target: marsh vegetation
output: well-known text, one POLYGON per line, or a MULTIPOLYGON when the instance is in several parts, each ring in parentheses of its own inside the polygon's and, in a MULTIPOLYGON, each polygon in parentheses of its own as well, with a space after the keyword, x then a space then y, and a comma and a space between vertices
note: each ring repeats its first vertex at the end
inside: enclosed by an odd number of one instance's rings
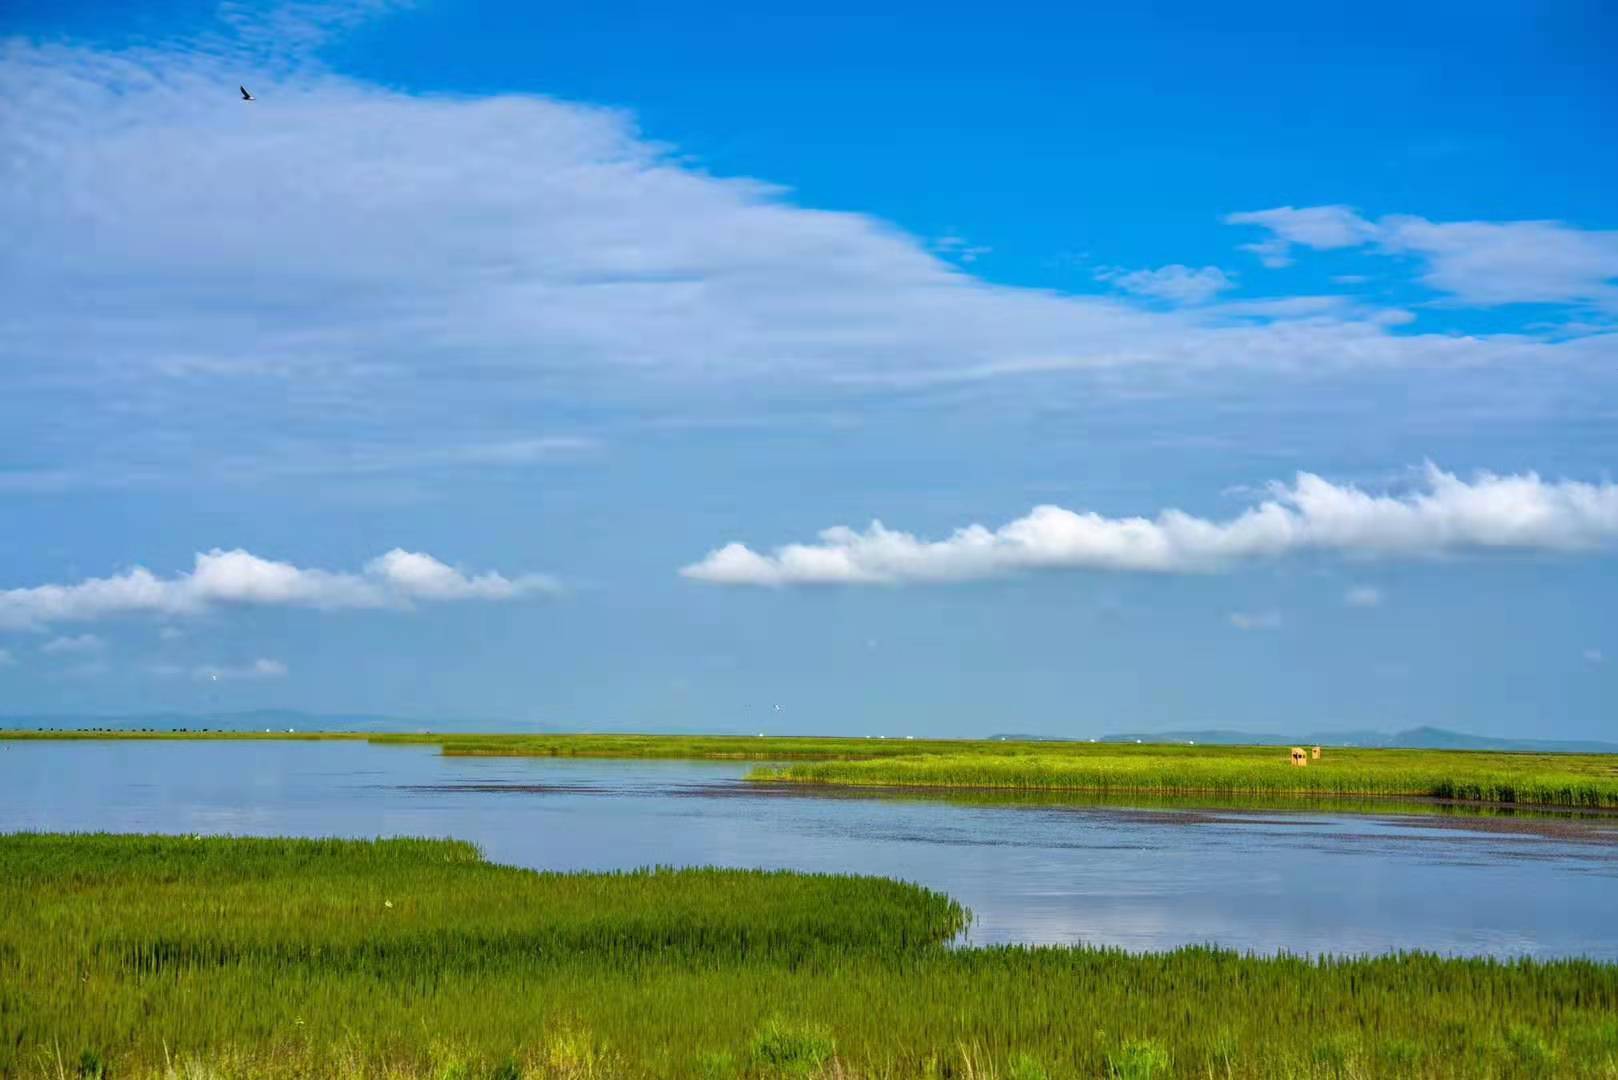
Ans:
POLYGON ((912 1077, 1427 1076, 1612 1075, 1618 1063, 1618 967, 1581 961, 1504 962, 1404 955, 1359 959, 1257 958, 1204 947, 1144 955, 1078 948, 951 948, 968 914, 937 892, 881 879, 729 870, 659 870, 614 874, 545 874, 489 864, 469 845, 446 840, 333 841, 29 834, 0 836, 0 1076, 759 1077, 771 1076, 912 1077))
POLYGON ((1601 755, 1537 754, 1460 751, 1332 749, 1303 768, 1292 767, 1284 747, 1085 746, 1077 748, 955 751, 878 759, 801 762, 757 769, 750 778, 760 781, 854 786, 1008 790, 1042 792, 1136 793, 1151 796, 1207 796, 1235 800, 1281 796, 1410 798, 1507 805, 1618 809, 1618 758, 1601 755))

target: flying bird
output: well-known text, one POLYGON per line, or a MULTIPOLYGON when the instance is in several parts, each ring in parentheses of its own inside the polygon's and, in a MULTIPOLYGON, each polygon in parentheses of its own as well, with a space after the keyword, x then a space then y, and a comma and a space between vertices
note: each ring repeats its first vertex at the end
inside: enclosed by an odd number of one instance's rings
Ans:
POLYGON ((245 86, 239 86, 242 100, 250 102, 257 100, 250 92, 246 90, 245 86))

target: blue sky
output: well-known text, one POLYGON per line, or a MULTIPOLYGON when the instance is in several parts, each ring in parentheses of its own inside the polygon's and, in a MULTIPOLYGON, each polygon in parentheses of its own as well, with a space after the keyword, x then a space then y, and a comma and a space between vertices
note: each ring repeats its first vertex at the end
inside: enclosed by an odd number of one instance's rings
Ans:
POLYGON ((1031 5, 806 16, 715 6, 679 13, 612 4, 571 11, 434 4, 13 5, 0 20, 0 156, 5 168, 0 427, 0 695, 6 712, 288 707, 604 727, 962 735, 1226 726, 1278 732, 1433 723, 1488 734, 1611 738, 1618 669, 1615 363, 1618 359, 1618 84, 1610 70, 1618 19, 1594 4, 1304 11, 1284 7, 1093 14, 1031 5))

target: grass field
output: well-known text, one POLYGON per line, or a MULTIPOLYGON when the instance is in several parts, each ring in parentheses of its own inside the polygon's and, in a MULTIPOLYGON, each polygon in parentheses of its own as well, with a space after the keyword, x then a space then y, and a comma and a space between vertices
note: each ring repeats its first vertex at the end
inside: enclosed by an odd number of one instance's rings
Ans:
POLYGON ((1291 766, 1286 747, 795 737, 621 735, 289 734, 0 732, 1 738, 363 739, 376 746, 431 746, 448 756, 509 756, 732 760, 761 762, 749 778, 761 782, 923 789, 1082 793, 1201 799, 1211 804, 1286 797, 1439 799, 1482 804, 1603 810, 1618 809, 1618 755, 1333 748, 1301 769, 1291 766))
POLYGON ((1618 1076, 1618 967, 1583 962, 1503 963, 1412 955, 1371 959, 1252 958, 1204 948, 1150 956, 1063 948, 949 949, 966 913, 937 893, 880 879, 708 870, 565 876, 489 865, 470 846, 450 841, 307 841, 11 834, 0 847, 0 1076, 473 1078, 478 1077, 924 1077, 993 1078, 1618 1076))

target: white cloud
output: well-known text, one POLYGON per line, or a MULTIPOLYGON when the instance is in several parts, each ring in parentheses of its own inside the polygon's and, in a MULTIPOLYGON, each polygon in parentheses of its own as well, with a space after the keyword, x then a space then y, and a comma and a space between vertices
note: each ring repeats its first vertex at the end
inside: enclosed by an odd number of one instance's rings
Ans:
POLYGON ((1266 630, 1279 629, 1282 624, 1282 617, 1279 612, 1271 610, 1256 613, 1234 612, 1228 616, 1228 620, 1232 626, 1243 631, 1266 630))
POLYGON ((1363 585, 1349 588, 1344 594, 1343 601, 1347 606, 1364 608, 1380 606, 1385 598, 1382 590, 1376 587, 1363 585))
POLYGON ((1375 238, 1377 227, 1346 206, 1279 206, 1269 210, 1249 210, 1224 216, 1226 225, 1258 225, 1272 232, 1272 240, 1247 245, 1244 251, 1253 251, 1260 256, 1288 257, 1290 244, 1299 244, 1322 251, 1334 248, 1354 248, 1375 238), (1266 249, 1264 244, 1280 243, 1280 248, 1266 249))
POLYGON ((216 10, 221 21, 233 31, 235 41, 249 49, 271 56, 303 56, 345 32, 389 11, 410 6, 412 0, 277 0, 271 3, 262 3, 251 0, 221 0, 216 10))
POLYGON ((468 576, 426 554, 407 552, 396 548, 368 563, 365 568, 367 576, 383 583, 403 597, 426 600, 456 600, 469 599, 504 600, 537 588, 554 588, 550 580, 531 576, 513 581, 493 572, 468 576))
POLYGON ((237 666, 200 666, 192 669, 191 676, 198 681, 225 681, 281 678, 287 676, 289 668, 282 662, 274 659, 260 658, 249 663, 237 666))
POLYGON ((184 637, 185 633, 182 629, 172 626, 164 626, 159 629, 158 634, 161 641, 172 641, 180 639, 184 637))
POLYGON ((0 648, 0 667, 14 666, 16 663, 15 657, 8 649, 0 648))
POLYGON ((1098 273, 1097 278, 1110 282, 1124 291, 1180 304, 1191 305, 1206 303, 1219 293, 1232 287, 1235 282, 1222 270, 1214 265, 1195 269, 1178 263, 1159 268, 1130 271, 1106 270, 1098 273))
POLYGON ((1258 255, 1266 266, 1281 267, 1291 263, 1290 247, 1296 244, 1318 249, 1332 249, 1358 246, 1374 239, 1376 228, 1350 208, 1343 206, 1323 206, 1299 208, 1285 206, 1267 210, 1232 213, 1224 218, 1227 224, 1260 226, 1272 233, 1268 239, 1245 245, 1243 249, 1258 255))
POLYGON ((326 453, 313 446, 280 449, 272 456, 224 461, 224 467, 251 475, 292 475, 369 474, 463 467, 517 467, 575 458, 599 450, 603 444, 594 437, 570 435, 520 437, 437 447, 376 445, 350 448, 338 453, 326 453))
POLYGON ((1618 230, 1601 232, 1576 229, 1554 221, 1478 222, 1436 223, 1420 217, 1397 215, 1380 219, 1380 243, 1387 252, 1416 254, 1428 261, 1423 283, 1473 304, 1488 306, 1520 302, 1587 302, 1618 311, 1618 230))
POLYGON ((104 648, 105 642, 96 635, 87 633, 75 636, 63 636, 55 638, 42 645, 40 651, 47 654, 85 654, 98 652, 104 648))
POLYGON ((695 580, 726 585, 881 584, 960 581, 1052 569, 1172 573, 1216 570, 1238 562, 1315 551, 1362 555, 1420 557, 1470 549, 1510 549, 1567 552, 1595 550, 1618 539, 1618 484, 1543 480, 1533 472, 1514 475, 1479 474, 1469 482, 1429 464, 1421 488, 1397 494, 1375 494, 1300 472, 1291 485, 1271 484, 1270 498, 1227 521, 1214 521, 1169 508, 1154 517, 1110 517, 1045 505, 995 530, 974 523, 941 540, 927 541, 874 522, 864 533, 841 525, 821 532, 818 544, 788 544, 766 555, 733 541, 680 572, 695 580))
POLYGON ((1618 231, 1581 230, 1556 221, 1438 222, 1412 215, 1389 215, 1372 222, 1342 205, 1305 208, 1286 207, 1227 215, 1226 223, 1259 225, 1270 232, 1268 239, 1244 246, 1272 267, 1288 264, 1292 245, 1324 250, 1372 245, 1384 255, 1412 255, 1426 261, 1422 282, 1469 304, 1488 306, 1522 302, 1589 303, 1618 310, 1618 231))
POLYGON ((0 629, 30 628, 65 622, 83 622, 124 615, 192 616, 216 607, 233 605, 290 606, 323 609, 409 607, 414 601, 505 600, 557 588, 552 578, 532 574, 509 578, 494 572, 468 575, 428 555, 395 549, 367 563, 360 573, 331 572, 263 558, 246 551, 217 549, 196 555, 193 570, 166 579, 138 566, 118 575, 65 585, 55 584, 0 590, 0 629))
MULTIPOLYGON (((180 425, 224 430, 250 469, 274 468, 282 432, 341 424, 342 436, 301 450, 294 468, 410 469, 536 459, 568 448, 519 436, 478 444, 519 403, 652 394, 669 409, 683 387, 698 401, 720 379, 759 395, 794 395, 807 382, 845 389, 1068 372, 1170 367, 1224 373, 1236 367, 1307 372, 1373 366, 1582 363, 1611 351, 1591 338, 1550 342, 1521 335, 1397 334, 1376 310, 1347 304, 1202 305, 1166 313, 1114 298, 993 285, 950 260, 974 249, 958 235, 928 244, 869 216, 804 208, 768 182, 714 176, 643 136, 626 113, 532 96, 461 97, 409 95, 264 52, 279 38, 298 43, 340 29, 346 20, 320 6, 298 10, 313 30, 283 33, 275 20, 232 15, 247 38, 119 51, 15 39, 0 47, 0 178, 8 195, 0 204, 0 316, 9 368, 0 424, 20 430, 46 414, 28 391, 71 397, 85 423, 157 412, 180 425), (413 454, 402 437, 432 426, 446 449, 413 454), (241 80, 259 96, 250 107, 234 98, 241 80)), ((201 441, 179 438, 115 471, 47 459, 0 478, 0 487, 33 491, 166 474, 201 441)), ((1347 243, 1364 223, 1349 211, 1305 207, 1281 223, 1304 243, 1347 243)), ((1134 281, 1146 294, 1208 300, 1217 270, 1166 267, 1134 281)))
POLYGON ((1600 649, 1592 648, 1587 648, 1582 654, 1584 659, 1588 662, 1594 664, 1601 664, 1605 662, 1605 655, 1600 649))
POLYGON ((963 237, 956 235, 944 235, 933 239, 929 246, 931 250, 947 257, 955 258, 964 263, 973 263, 981 256, 992 252, 992 247, 973 244, 963 237))

